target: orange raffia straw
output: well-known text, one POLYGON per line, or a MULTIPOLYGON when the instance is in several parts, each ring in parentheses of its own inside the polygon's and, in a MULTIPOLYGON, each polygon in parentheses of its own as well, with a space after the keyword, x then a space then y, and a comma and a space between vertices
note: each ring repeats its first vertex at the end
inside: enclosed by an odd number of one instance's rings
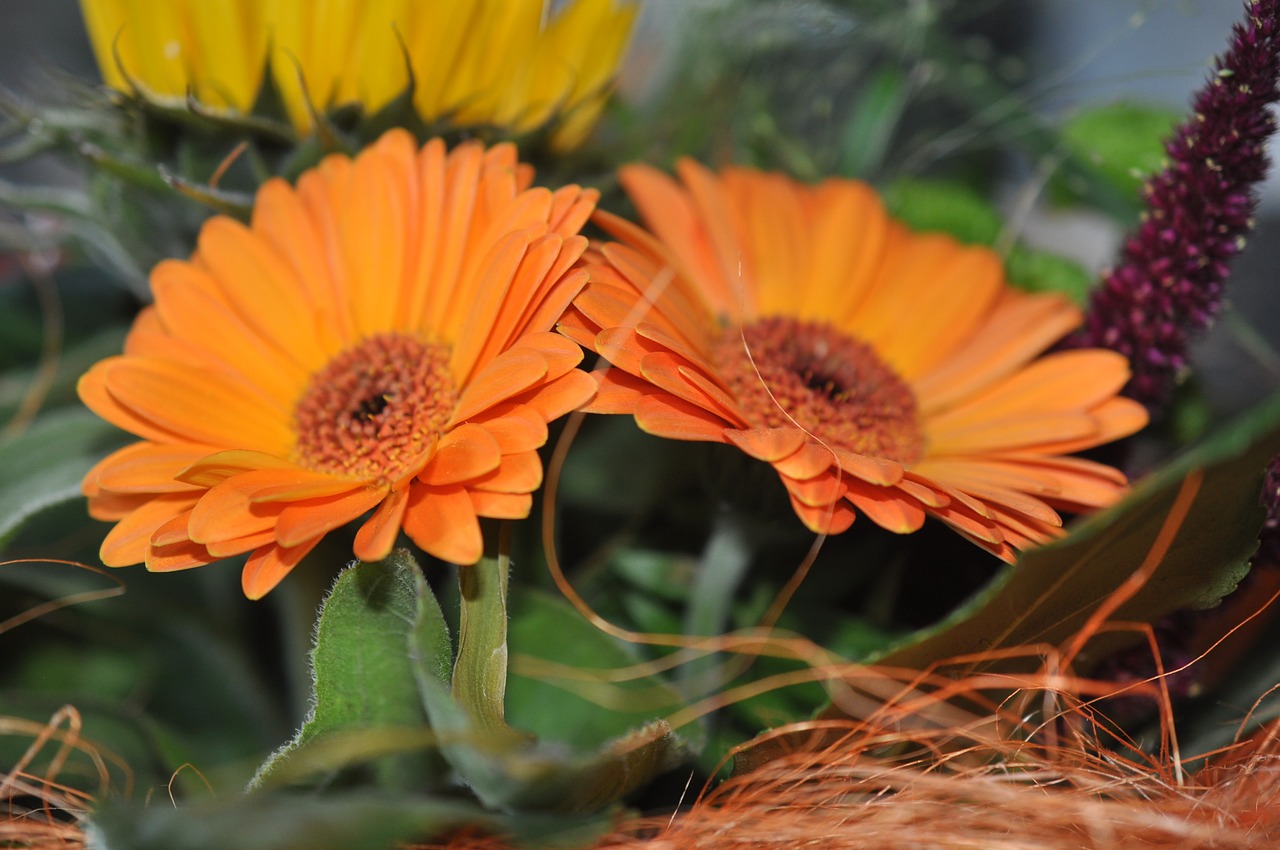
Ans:
POLYGON ((58 848, 66 850, 85 846, 84 824, 95 800, 104 799, 115 786, 112 776, 112 767, 123 773, 125 780, 123 789, 126 796, 132 780, 128 768, 117 756, 94 745, 81 737, 81 717, 73 706, 63 706, 44 724, 15 717, 0 717, 0 735, 29 737, 32 741, 16 764, 6 772, 0 772, 0 846, 20 848, 58 848), (58 777, 75 751, 87 758, 97 777, 96 787, 91 793, 58 781, 58 777), (42 758, 46 759, 41 773, 30 773, 42 758))

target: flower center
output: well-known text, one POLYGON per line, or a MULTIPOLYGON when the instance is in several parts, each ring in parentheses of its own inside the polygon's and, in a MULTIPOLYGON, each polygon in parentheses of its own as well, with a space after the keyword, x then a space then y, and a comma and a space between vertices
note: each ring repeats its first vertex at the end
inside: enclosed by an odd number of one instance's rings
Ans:
POLYGON ((866 343, 846 335, 824 322, 808 322, 786 317, 768 317, 725 332, 712 350, 713 362, 740 405, 747 421, 755 427, 800 426, 821 440, 853 452, 910 464, 922 458, 925 440, 918 419, 914 391, 866 343))
POLYGON ((390 333, 370 337, 340 354, 314 375, 294 410, 298 458, 303 465, 317 471, 372 480, 393 480, 401 476, 412 462, 428 451, 449 419, 458 395, 448 368, 449 348, 406 335, 390 333))

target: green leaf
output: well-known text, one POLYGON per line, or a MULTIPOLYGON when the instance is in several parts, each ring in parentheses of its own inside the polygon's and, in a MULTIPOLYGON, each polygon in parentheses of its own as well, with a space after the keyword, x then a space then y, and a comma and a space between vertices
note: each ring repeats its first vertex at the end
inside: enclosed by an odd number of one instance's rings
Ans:
POLYGON ((354 848, 387 848, 440 837, 451 830, 473 827, 526 842, 570 842, 577 835, 576 847, 590 840, 583 832, 597 833, 601 825, 578 818, 525 816, 502 819, 467 801, 381 792, 328 792, 323 797, 281 794, 258 794, 179 807, 158 804, 125 806, 107 802, 96 811, 89 827, 90 846, 120 850, 286 850, 350 850, 354 848))
MULTIPOLYGON (((1149 580, 1113 614, 1112 620, 1151 622, 1178 609, 1210 607, 1231 591, 1246 572, 1264 517, 1259 501, 1264 466, 1280 449, 1280 396, 1276 396, 1211 440, 1139 483, 1123 502, 1078 524, 1064 540, 1028 552, 999 575, 979 596, 936 627, 918 633, 873 662, 922 669, 942 659, 1006 647, 1043 643, 1062 644, 1161 546, 1161 532, 1169 533, 1168 546, 1149 580), (1180 498, 1189 500, 1185 517, 1170 519, 1180 498)), ((1094 638, 1079 661, 1083 669, 1138 635, 1113 631, 1094 638)))
POLYGON ((415 654, 415 674, 421 697, 445 758, 483 804, 499 810, 577 812, 601 809, 683 760, 683 746, 664 721, 656 721, 607 742, 595 751, 573 752, 560 743, 537 741, 508 727, 496 694, 505 691, 506 622, 505 583, 506 559, 489 552, 477 565, 460 568, 477 573, 463 582, 468 638, 461 642, 451 681, 432 660, 432 647, 437 645, 445 619, 424 580, 416 582, 418 616, 413 630, 422 649, 415 654), (497 682, 501 666, 503 681, 497 682))
POLYGON ((1006 260, 1006 270, 1010 283, 1028 292, 1056 292, 1066 296, 1079 305, 1084 305, 1096 280, 1095 276, 1078 263, 1056 254, 1014 246, 1006 260))
MULTIPOLYGON (((304 758, 309 765, 338 761, 313 752, 335 733, 396 730, 403 735, 401 751, 423 748, 434 743, 414 680, 415 670, 422 666, 435 671, 448 668, 449 647, 447 631, 436 629, 429 635, 417 633, 419 585, 425 584, 419 569, 409 554, 399 549, 383 562, 357 562, 340 574, 322 608, 311 658, 315 688, 310 713, 294 739, 270 757, 251 782, 251 788, 279 780, 272 775, 293 760, 304 758), (410 637, 419 656, 410 659, 410 637)), ((432 787, 445 771, 434 753, 419 753, 414 757, 379 762, 383 782, 404 787, 432 787)), ((367 746, 353 745, 351 735, 334 740, 349 751, 381 752, 382 735, 373 735, 367 746)), ((290 778, 301 772, 292 767, 281 774, 290 778)))
POLYGON ((633 666, 642 660, 634 648, 598 630, 562 598, 536 590, 519 590, 512 596, 510 634, 514 668, 508 682, 508 719, 517 728, 535 734, 539 739, 564 743, 580 750, 592 749, 683 704, 683 700, 673 686, 656 677, 646 677, 623 683, 599 685, 593 700, 573 692, 575 684, 590 692, 592 682, 565 681, 559 685, 553 675, 538 675, 541 659, 581 671, 610 670, 633 666))
POLYGON ((0 550, 4 547, 31 517, 43 510, 81 497, 80 483, 84 475, 108 450, 120 444, 123 436, 119 430, 82 408, 44 415, 27 430, 0 445, 0 470, 4 471, 4 483, 0 492, 0 550))
POLYGON ((839 173, 849 177, 864 178, 874 173, 882 166, 887 149, 905 109, 910 92, 903 72, 897 67, 889 66, 878 70, 861 93, 842 134, 839 173))
POLYGON ((1004 227, 1004 222, 993 206, 982 196, 960 183, 917 179, 904 179, 895 182, 886 189, 883 195, 887 210, 914 230, 945 232, 966 243, 992 246, 997 240, 1004 227))
POLYGON ((1062 129, 1062 140, 1070 151, 1081 161, 1088 164, 1103 178, 1126 194, 1136 197, 1144 181, 1163 166, 1165 156, 1164 143, 1181 117, 1181 112, 1133 103, 1120 102, 1107 104, 1083 110, 1071 118, 1062 129))

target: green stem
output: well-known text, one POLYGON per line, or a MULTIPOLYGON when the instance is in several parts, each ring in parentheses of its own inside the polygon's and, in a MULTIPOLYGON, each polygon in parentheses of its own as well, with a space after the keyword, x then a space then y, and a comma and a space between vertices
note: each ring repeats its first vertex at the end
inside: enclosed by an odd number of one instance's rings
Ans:
POLYGON ((511 732, 505 721, 505 691, 508 666, 507 627, 507 602, 510 561, 510 524, 505 521, 484 524, 485 552, 476 565, 459 567, 461 602, 459 621, 458 652, 452 676, 452 696, 484 732, 511 732))

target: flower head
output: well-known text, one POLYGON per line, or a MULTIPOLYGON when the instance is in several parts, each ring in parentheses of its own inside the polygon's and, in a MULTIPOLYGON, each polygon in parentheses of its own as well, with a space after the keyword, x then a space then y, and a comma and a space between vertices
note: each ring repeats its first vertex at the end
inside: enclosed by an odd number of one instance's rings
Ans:
POLYGON ((641 428, 658 436, 732 444, 777 470, 798 516, 814 532, 843 532, 860 512, 889 531, 911 533, 932 515, 1001 557, 1059 534, 1059 509, 1076 511, 1111 504, 1124 490, 1125 476, 1110 467, 1066 455, 1130 434, 1147 422, 1142 405, 1115 395, 1130 376, 1125 358, 1111 351, 1085 350, 1038 356, 1082 320, 1078 310, 1058 295, 1028 295, 1006 287, 998 255, 939 234, 914 233, 888 217, 875 193, 864 184, 835 178, 809 188, 777 174, 732 167, 718 175, 688 160, 678 166, 683 185, 649 166, 627 166, 620 178, 653 234, 602 212, 596 220, 621 241, 588 252, 592 278, 562 328, 612 363, 589 410, 633 414, 641 428))
POLYGON ((207 221, 191 259, 163 261, 150 276, 156 304, 141 313, 126 341, 125 354, 98 363, 79 381, 80 396, 95 413, 143 439, 111 454, 86 475, 83 486, 94 517, 117 522, 100 550, 103 562, 115 567, 144 561, 150 570, 181 570, 250 551, 242 579, 246 594, 256 599, 272 588, 326 533, 371 511, 355 538, 355 555, 368 561, 386 557, 401 528, 427 553, 461 564, 475 563, 483 552, 477 517, 525 517, 543 471, 536 451, 547 439, 547 423, 589 399, 595 384, 579 369, 580 349, 549 329, 583 285, 586 272, 573 268, 587 244, 577 233, 597 200, 593 190, 529 188, 531 170, 517 162, 514 147, 465 144, 450 152, 436 139, 419 150, 406 131, 391 131, 354 159, 332 155, 292 186, 274 178, 259 191, 249 227, 222 216, 207 221))
POLYGON ((135 85, 150 97, 182 103, 189 94, 206 106, 245 114, 254 106, 268 65, 292 124, 303 134, 313 129, 314 112, 354 103, 371 115, 412 87, 413 106, 424 121, 447 119, 458 126, 493 125, 521 134, 551 126, 553 145, 563 150, 579 144, 598 117, 630 32, 636 8, 609 0, 573 0, 551 16, 544 0, 468 0, 448 3, 389 0, 372 4, 312 3, 301 0, 166 0, 140 14, 126 0, 81 0, 88 32, 107 84, 126 91, 135 85))

